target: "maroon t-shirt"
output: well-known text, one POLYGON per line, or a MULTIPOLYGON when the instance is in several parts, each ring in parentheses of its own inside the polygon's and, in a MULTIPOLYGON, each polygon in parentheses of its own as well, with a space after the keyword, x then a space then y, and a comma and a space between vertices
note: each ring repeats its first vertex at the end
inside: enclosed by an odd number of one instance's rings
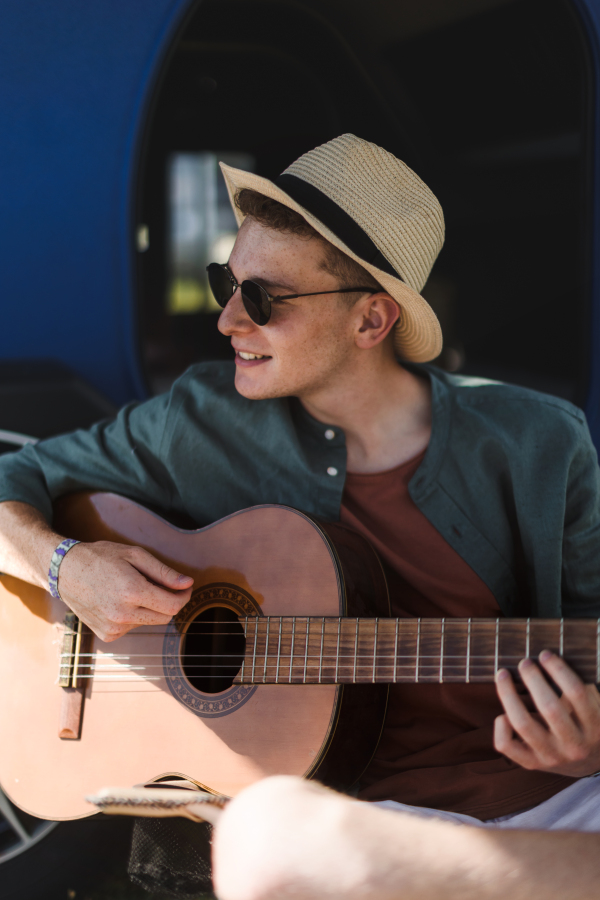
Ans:
MULTIPOLYGON (((384 731, 374 758, 361 780, 360 800, 393 799, 404 803, 464 813, 486 820, 534 806, 571 784, 575 779, 524 769, 497 753, 493 747, 493 720, 503 711, 493 684, 411 684, 390 686, 390 696, 384 731)), ((501 617, 501 611, 489 588, 421 513, 408 494, 408 484, 422 460, 425 453, 390 471, 373 474, 348 474, 342 501, 341 521, 364 535, 376 549, 383 563, 389 585, 392 617, 501 617)))

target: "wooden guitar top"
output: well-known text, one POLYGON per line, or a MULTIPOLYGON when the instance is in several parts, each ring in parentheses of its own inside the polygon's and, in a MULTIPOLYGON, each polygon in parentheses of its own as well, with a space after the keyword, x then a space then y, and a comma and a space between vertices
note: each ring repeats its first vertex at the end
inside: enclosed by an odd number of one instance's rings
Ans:
MULTIPOLYGON (((5 688, 0 692, 0 785, 20 808, 45 819, 79 818, 94 813, 84 798, 105 784, 135 785, 168 774, 183 775, 211 792, 232 796, 249 784, 272 773, 309 775, 316 767, 336 723, 336 699, 341 689, 335 685, 235 686, 218 694, 205 694, 192 687, 177 662, 182 633, 175 625, 138 628, 111 644, 93 638, 95 673, 87 686, 80 739, 63 741, 58 735, 63 692, 58 679, 66 607, 46 592, 8 576, 0 577, 0 677, 5 688)), ((270 614, 344 615, 343 591, 329 545, 314 521, 286 507, 266 506, 235 514, 198 531, 179 530, 131 501, 111 494, 75 495, 60 527, 66 535, 85 540, 108 539, 141 546, 194 579, 194 594, 188 612, 191 619, 203 609, 225 606, 243 615, 270 614)))

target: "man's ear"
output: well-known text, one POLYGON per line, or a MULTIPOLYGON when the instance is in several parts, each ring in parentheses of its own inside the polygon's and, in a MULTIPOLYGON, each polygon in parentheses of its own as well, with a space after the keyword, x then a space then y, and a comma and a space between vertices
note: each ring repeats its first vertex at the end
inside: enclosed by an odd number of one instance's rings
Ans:
POLYGON ((357 329, 355 337, 356 345, 362 349, 369 349, 382 342, 389 333, 401 315, 399 306, 388 293, 380 292, 366 297, 356 304, 357 320, 357 329))

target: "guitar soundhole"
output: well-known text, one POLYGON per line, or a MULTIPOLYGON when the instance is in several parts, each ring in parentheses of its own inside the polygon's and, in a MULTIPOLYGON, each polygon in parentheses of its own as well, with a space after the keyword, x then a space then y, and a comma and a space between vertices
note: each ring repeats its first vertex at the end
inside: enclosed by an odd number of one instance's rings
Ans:
POLYGON ((191 622, 186 632, 183 643, 181 661, 183 672, 193 687, 202 692, 216 694, 224 691, 230 688, 242 665, 245 649, 245 636, 237 614, 233 610, 223 607, 208 607, 191 622))

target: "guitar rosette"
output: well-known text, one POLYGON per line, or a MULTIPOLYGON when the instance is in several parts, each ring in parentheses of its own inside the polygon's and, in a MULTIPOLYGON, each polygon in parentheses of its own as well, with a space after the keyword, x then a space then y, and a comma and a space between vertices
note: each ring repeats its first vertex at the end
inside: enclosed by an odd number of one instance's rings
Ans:
POLYGON ((259 605, 249 593, 234 585, 226 583, 211 583, 195 590, 189 602, 168 624, 163 645, 163 668, 168 687, 175 698, 195 714, 203 718, 215 718, 228 715, 246 703, 256 690, 256 685, 232 685, 226 689, 217 693, 211 693, 200 690, 192 682, 184 669, 183 655, 186 637, 192 624, 209 609, 217 608, 229 610, 239 617, 259 616, 263 614, 259 605))

